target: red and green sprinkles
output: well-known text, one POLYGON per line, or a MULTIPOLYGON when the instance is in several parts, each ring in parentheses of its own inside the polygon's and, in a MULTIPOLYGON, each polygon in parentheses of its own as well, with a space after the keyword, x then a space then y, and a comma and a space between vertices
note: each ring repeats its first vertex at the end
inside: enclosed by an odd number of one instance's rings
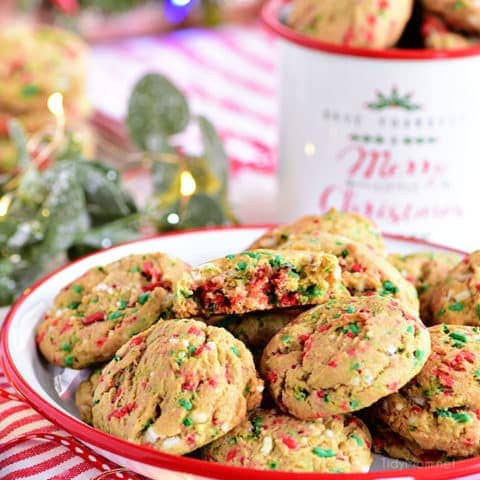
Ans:
POLYGON ((439 418, 447 418, 452 420, 457 423, 467 423, 471 421, 472 419, 470 415, 468 413, 464 412, 454 412, 451 410, 447 408, 441 408, 443 409, 438 409, 436 412, 439 418))

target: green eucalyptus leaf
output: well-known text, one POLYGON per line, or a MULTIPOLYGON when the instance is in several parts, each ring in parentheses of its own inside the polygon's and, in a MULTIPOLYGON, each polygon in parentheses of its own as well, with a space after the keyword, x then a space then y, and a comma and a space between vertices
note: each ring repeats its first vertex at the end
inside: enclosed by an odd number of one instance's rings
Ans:
POLYGON ((43 205, 42 210, 48 214, 48 223, 43 244, 41 249, 42 257, 46 255, 51 256, 61 252, 69 247, 77 236, 83 233, 89 228, 90 224, 86 206, 86 201, 84 192, 78 181, 76 169, 68 167, 64 168, 62 162, 53 167, 51 189, 43 205))
POLYGON ((80 183, 84 191, 88 210, 94 224, 104 223, 128 215, 137 211, 136 206, 130 194, 123 189, 119 181, 120 175, 115 169, 108 168, 95 162, 82 161, 77 163, 78 177, 80 183))
POLYGON ((227 223, 227 219, 224 213, 224 210, 221 204, 216 200, 207 195, 199 193, 201 194, 196 194, 191 197, 186 207, 180 215, 180 222, 177 226, 177 228, 181 229, 200 228, 198 227, 221 225, 227 223))
POLYGON ((100 249, 109 247, 119 243, 136 239, 139 235, 140 223, 140 219, 139 215, 131 215, 131 216, 120 219, 89 230, 77 237, 72 245, 68 250, 69 259, 73 259, 100 249))
POLYGON ((154 73, 150 73, 141 78, 135 86, 129 100, 127 119, 127 123, 132 141, 141 149, 152 152, 163 152, 168 150, 168 137, 184 130, 188 124, 190 116, 188 104, 183 94, 164 76, 154 73))
POLYGON ((13 119, 8 122, 8 130, 9 136, 12 141, 15 145, 17 149, 18 155, 18 164, 21 169, 25 168, 31 163, 30 156, 28 151, 27 142, 27 137, 23 128, 20 123, 16 120, 13 119))
POLYGON ((204 152, 203 156, 207 160, 212 171, 225 186, 228 178, 229 162, 222 142, 213 124, 206 118, 202 116, 197 116, 198 123, 201 134, 204 152))

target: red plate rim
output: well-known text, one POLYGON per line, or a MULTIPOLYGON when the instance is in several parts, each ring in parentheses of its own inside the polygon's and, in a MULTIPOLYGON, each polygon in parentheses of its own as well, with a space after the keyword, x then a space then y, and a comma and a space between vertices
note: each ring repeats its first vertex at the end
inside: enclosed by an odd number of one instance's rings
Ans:
MULTIPOLYGON (((38 281, 23 293, 11 308, 6 317, 0 333, 0 363, 8 379, 34 409, 58 426, 84 442, 133 461, 160 468, 218 479, 241 480, 317 480, 334 478, 340 480, 373 480, 393 478, 408 480, 429 480, 434 474, 436 480, 447 480, 480 473, 480 457, 446 464, 435 467, 417 467, 408 469, 366 473, 362 474, 330 474, 275 472, 228 466, 186 457, 177 456, 160 452, 148 447, 136 445, 100 431, 62 412, 41 397, 28 383, 17 369, 10 354, 8 343, 8 333, 17 311, 29 296, 50 278, 68 267, 101 252, 96 252, 80 258, 55 270, 38 281)), ((101 251, 102 252, 116 249, 124 245, 140 243, 146 240, 170 236, 221 230, 245 230, 257 228, 268 228, 273 225, 245 225, 230 227, 214 227, 162 234, 120 244, 101 251)), ((424 240, 400 235, 384 234, 385 238, 413 243, 419 245, 465 254, 466 252, 424 240)))
POLYGON ((279 18, 279 14, 282 8, 291 3, 291 0, 269 0, 263 7, 261 13, 261 17, 264 23, 269 29, 282 38, 290 42, 315 50, 333 54, 379 59, 396 60, 437 60, 461 58, 480 55, 480 46, 474 46, 462 49, 454 50, 410 49, 371 49, 331 44, 308 37, 298 33, 281 22, 279 18))

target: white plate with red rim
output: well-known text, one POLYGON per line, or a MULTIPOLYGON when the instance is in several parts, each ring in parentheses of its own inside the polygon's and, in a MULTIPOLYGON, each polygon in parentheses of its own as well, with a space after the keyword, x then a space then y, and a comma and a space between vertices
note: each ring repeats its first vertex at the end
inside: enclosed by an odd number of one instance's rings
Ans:
MULTIPOLYGON (((87 256, 57 270, 39 281, 22 295, 7 314, 0 337, 0 347, 2 367, 14 386, 36 410, 100 454, 119 465, 150 478, 165 480, 237 479, 260 480, 320 480, 324 479, 347 480, 381 480, 385 479, 408 480, 434 479, 439 480, 456 479, 469 480, 480 479, 480 457, 431 467, 415 467, 406 463, 377 456, 369 474, 313 474, 261 471, 239 468, 158 452, 150 448, 132 444, 92 428, 81 421, 71 398, 71 387, 83 374, 69 370, 60 370, 47 364, 40 356, 35 345, 34 331, 36 326, 60 289, 92 267, 114 261, 127 255, 158 251, 179 257, 194 265, 235 252, 241 251, 265 231, 265 227, 236 227, 207 229, 163 235, 124 244, 87 256)), ((392 252, 407 253, 415 251, 451 251, 451 249, 416 239, 386 235, 387 248, 392 252)))

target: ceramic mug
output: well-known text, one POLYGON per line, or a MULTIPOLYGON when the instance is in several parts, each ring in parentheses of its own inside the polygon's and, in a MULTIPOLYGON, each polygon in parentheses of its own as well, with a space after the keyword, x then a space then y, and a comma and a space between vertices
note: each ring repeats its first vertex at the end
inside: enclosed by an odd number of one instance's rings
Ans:
POLYGON ((279 221, 288 221, 302 214, 323 212, 332 207, 361 213, 371 217, 386 231, 439 239, 448 243, 458 243, 458 235, 479 215, 476 200, 480 167, 480 47, 454 51, 410 50, 371 50, 326 44, 294 32, 281 21, 282 14, 288 6, 288 0, 271 0, 263 9, 263 20, 279 37, 280 63, 279 176, 279 221))

